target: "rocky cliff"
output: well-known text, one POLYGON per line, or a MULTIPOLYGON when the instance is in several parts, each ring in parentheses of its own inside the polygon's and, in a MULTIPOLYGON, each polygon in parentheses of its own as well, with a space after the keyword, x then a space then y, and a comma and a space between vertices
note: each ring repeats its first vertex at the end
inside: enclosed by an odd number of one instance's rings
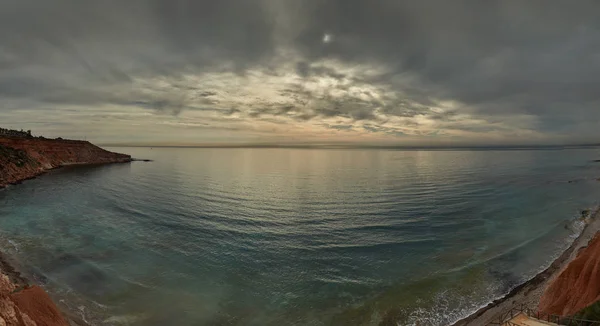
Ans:
POLYGON ((68 165, 82 165, 131 162, 131 157, 128 155, 109 152, 86 141, 34 138, 0 137, 0 187, 34 177, 48 170, 68 165))
POLYGON ((552 281, 543 294, 539 305, 538 310, 543 313, 565 316, 572 316, 600 299, 600 233, 597 233, 593 239, 589 242, 588 246, 580 251, 575 259, 569 263, 563 271, 552 281))

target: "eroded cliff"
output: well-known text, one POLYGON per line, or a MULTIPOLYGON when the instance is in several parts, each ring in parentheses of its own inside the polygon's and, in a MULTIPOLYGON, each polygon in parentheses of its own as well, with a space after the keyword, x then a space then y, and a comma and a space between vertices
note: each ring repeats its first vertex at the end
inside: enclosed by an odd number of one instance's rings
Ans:
POLYGON ((0 137, 0 187, 34 177, 48 170, 68 165, 80 165, 130 162, 132 158, 128 155, 107 151, 86 141, 33 138, 5 137, 0 137))
POLYGON ((0 325, 15 326, 67 326, 69 325, 61 312, 43 289, 37 286, 19 285, 12 282, 7 275, 0 273, 0 325))
POLYGON ((540 312, 550 314, 565 316, 572 316, 600 299, 600 233, 597 233, 593 239, 589 242, 588 246, 580 251, 575 259, 569 263, 565 269, 552 281, 542 296, 538 308, 540 312))

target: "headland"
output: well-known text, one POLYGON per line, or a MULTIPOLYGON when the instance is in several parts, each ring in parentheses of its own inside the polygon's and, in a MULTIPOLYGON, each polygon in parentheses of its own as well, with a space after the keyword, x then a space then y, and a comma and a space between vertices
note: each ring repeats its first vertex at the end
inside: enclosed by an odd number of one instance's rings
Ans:
POLYGON ((86 141, 60 139, 49 139, 40 137, 5 135, 0 134, 0 189, 10 184, 16 184, 28 179, 33 178, 50 170, 71 165, 90 165, 131 162, 132 158, 128 155, 107 151, 86 141))

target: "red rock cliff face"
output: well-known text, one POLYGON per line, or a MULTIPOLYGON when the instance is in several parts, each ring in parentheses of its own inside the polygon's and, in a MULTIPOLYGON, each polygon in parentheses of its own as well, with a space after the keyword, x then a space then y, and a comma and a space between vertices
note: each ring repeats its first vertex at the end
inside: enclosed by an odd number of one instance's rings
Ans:
POLYGON ((8 184, 17 182, 24 179, 38 175, 44 171, 39 162, 36 161, 32 158, 24 151, 11 148, 0 145, 0 188, 8 184))
POLYGON ((43 289, 37 286, 19 286, 11 281, 7 275, 0 273, 0 325, 13 326, 68 326, 69 324, 60 311, 43 289))
MULTIPOLYGON (((25 325, 46 326, 67 326, 69 325, 60 311, 45 291, 41 288, 37 286, 32 286, 11 294, 4 300, 8 305, 12 302, 15 308, 15 314, 18 320, 26 321, 28 318, 32 323, 24 323, 25 325)), ((8 318, 0 314, 7 325, 13 325, 8 318)), ((23 325, 16 322, 14 325, 23 325)))
POLYGON ((581 251, 573 261, 569 263, 566 267, 548 287, 545 291, 540 301, 539 308, 540 312, 564 316, 571 316, 595 302, 600 300, 600 233, 598 233, 590 242, 586 248, 581 251))
POLYGON ((98 164, 113 163, 120 163, 132 161, 129 155, 110 152, 85 141, 44 139, 34 138, 16 138, 0 137, 0 187, 36 176, 50 169, 68 165, 98 164))

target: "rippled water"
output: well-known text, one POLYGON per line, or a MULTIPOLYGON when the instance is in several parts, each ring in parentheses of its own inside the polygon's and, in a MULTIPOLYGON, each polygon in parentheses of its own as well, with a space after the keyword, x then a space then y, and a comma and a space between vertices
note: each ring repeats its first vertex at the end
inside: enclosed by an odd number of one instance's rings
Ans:
POLYGON ((458 319, 500 295, 545 267, 578 231, 577 217, 582 209, 594 207, 600 198, 600 164, 591 162, 598 157, 598 149, 518 151, 412 151, 264 149, 179 149, 121 148, 117 149, 155 162, 59 170, 0 192, 0 243, 30 277, 45 285, 56 298, 94 325, 409 325, 420 319, 424 324, 443 325, 458 319))

